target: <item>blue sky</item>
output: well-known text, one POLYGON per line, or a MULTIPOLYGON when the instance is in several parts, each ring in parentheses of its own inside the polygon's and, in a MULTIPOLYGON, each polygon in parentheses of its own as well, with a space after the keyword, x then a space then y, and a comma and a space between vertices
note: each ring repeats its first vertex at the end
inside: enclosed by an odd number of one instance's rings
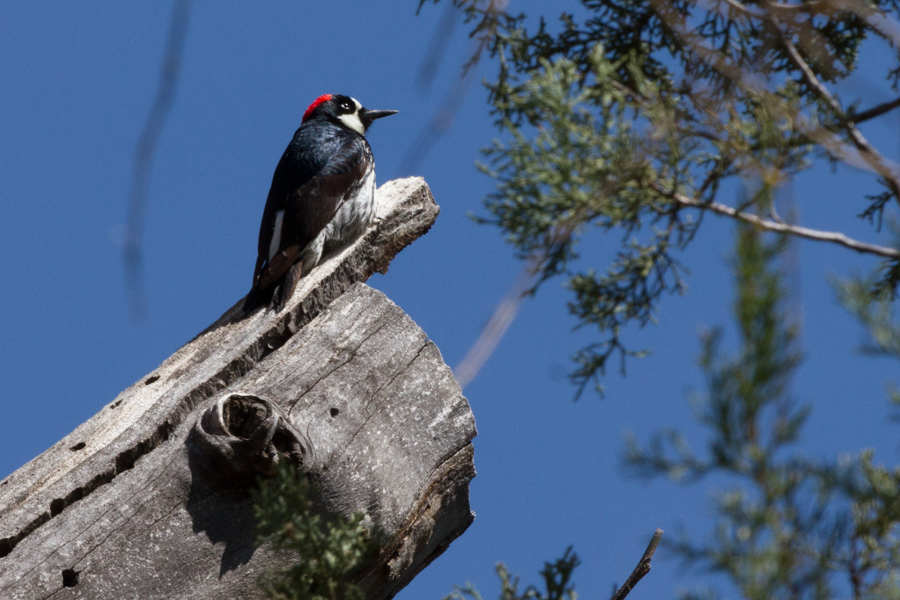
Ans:
MULTIPOLYGON (((5 3, 0 6, 0 395, 0 478, 8 474, 63 437, 217 318, 250 288, 258 225, 274 166, 312 99, 325 92, 351 94, 368 107, 401 111, 370 130, 379 181, 412 174, 425 176, 442 211, 435 227, 396 258, 388 274, 370 279, 432 337, 451 366, 458 364, 521 269, 496 229, 474 224, 467 213, 483 214, 481 200, 493 184, 473 167, 479 152, 494 136, 483 87, 473 85, 455 121, 414 173, 399 173, 404 155, 456 79, 470 43, 458 26, 430 93, 416 88, 415 77, 444 9, 427 6, 417 18, 414 1, 332 2, 194 3, 176 101, 161 137, 152 173, 144 239, 148 318, 135 323, 129 315, 118 235, 124 222, 134 147, 155 94, 171 3, 5 3)), ((707 531, 712 485, 681 489, 661 480, 650 484, 625 478, 620 465, 625 430, 643 439, 662 426, 698 433, 683 393, 704 384, 695 364, 700 328, 730 323, 731 281, 727 268, 733 224, 710 216, 683 260, 691 270, 688 294, 663 301, 656 326, 626 332, 632 345, 652 348, 651 357, 629 363, 628 376, 609 375, 605 400, 588 394, 575 404, 567 379, 568 356, 590 339, 590 331, 573 332, 560 281, 551 281, 529 300, 479 377, 465 390, 479 426, 471 501, 477 516, 470 530, 410 585, 399 598, 442 598, 457 583, 473 580, 487 599, 497 594, 493 565, 500 560, 531 582, 542 565, 572 544, 583 559, 575 579, 582 598, 602 598, 631 571, 656 526, 673 532, 680 523, 699 536, 707 531)), ((837 303, 826 279, 871 268, 871 260, 820 244, 802 243, 797 293, 802 305, 806 361, 795 382, 796 395, 814 408, 800 448, 815 456, 831 457, 873 446, 880 461, 897 463, 896 425, 889 424, 883 384, 897 371, 894 362, 858 356, 861 331, 837 303)), ((817 168, 791 185, 804 224, 885 242, 853 216, 864 208, 863 194, 877 191, 868 176, 846 169, 817 168)), ((702 573, 685 573, 661 551, 632 598, 671 597, 677 589, 706 581, 702 573)), ((840 91, 861 96, 865 107, 890 98, 880 88, 885 50, 872 46, 863 54, 864 73, 840 91)), ((864 131, 893 159, 898 159, 897 116, 864 131)), ((619 238, 591 235, 585 258, 602 268, 619 238)), ((521 0, 512 7, 534 13, 547 3, 521 0)), ((495 66, 483 62, 476 77, 492 77, 495 66)))

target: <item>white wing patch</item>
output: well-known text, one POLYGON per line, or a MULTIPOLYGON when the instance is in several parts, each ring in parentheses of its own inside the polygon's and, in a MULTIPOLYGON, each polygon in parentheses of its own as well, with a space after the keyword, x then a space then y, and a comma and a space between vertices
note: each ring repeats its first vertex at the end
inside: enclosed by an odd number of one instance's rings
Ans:
POLYGON ((281 210, 276 213, 275 220, 275 224, 272 238, 270 243, 269 250, 268 261, 271 261, 280 248, 281 234, 284 214, 285 210, 281 210))
POLYGON ((357 109, 352 114, 342 115, 338 117, 343 124, 350 129, 362 135, 365 135, 365 129, 359 117, 359 112, 362 108, 361 103, 355 99, 351 97, 357 109))

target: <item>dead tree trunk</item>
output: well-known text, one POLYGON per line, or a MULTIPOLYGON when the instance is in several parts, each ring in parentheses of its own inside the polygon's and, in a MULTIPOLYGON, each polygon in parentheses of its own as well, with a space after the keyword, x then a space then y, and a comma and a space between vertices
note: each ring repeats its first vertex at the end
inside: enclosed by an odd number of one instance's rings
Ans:
POLYGON ((393 180, 378 190, 380 219, 364 238, 323 263, 302 280, 289 304, 282 312, 260 311, 240 321, 237 306, 71 434, 0 483, 0 599, 75 598, 106 599, 189 598, 193 600, 260 597, 256 581, 263 571, 284 565, 285 557, 254 546, 254 526, 248 491, 259 473, 269 471, 278 456, 290 456, 320 485, 322 507, 332 513, 364 512, 388 539, 373 563, 365 566, 359 580, 369 599, 391 598, 472 523, 467 490, 474 473, 472 440, 476 430, 469 406, 436 347, 408 316, 381 294, 362 283, 375 271, 385 271, 393 256, 429 228, 439 212, 423 179, 393 180))

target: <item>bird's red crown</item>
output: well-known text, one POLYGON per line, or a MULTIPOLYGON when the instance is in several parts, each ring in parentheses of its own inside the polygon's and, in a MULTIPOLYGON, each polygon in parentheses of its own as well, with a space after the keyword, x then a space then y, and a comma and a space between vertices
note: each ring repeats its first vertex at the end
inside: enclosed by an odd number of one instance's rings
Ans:
POLYGON ((326 94, 320 96, 313 101, 309 106, 305 112, 303 117, 302 122, 305 122, 316 108, 323 103, 332 100, 333 96, 330 94, 326 94))

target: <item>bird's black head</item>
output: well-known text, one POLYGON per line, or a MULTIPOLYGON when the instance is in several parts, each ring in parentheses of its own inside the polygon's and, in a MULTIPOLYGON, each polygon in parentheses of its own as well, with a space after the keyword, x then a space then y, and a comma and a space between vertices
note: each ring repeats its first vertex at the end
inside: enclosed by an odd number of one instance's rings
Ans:
POLYGON ((326 94, 318 98, 309 106, 304 114, 303 123, 309 120, 327 120, 347 129, 363 135, 374 120, 394 114, 398 112, 393 110, 366 110, 356 99, 343 95, 326 94))

